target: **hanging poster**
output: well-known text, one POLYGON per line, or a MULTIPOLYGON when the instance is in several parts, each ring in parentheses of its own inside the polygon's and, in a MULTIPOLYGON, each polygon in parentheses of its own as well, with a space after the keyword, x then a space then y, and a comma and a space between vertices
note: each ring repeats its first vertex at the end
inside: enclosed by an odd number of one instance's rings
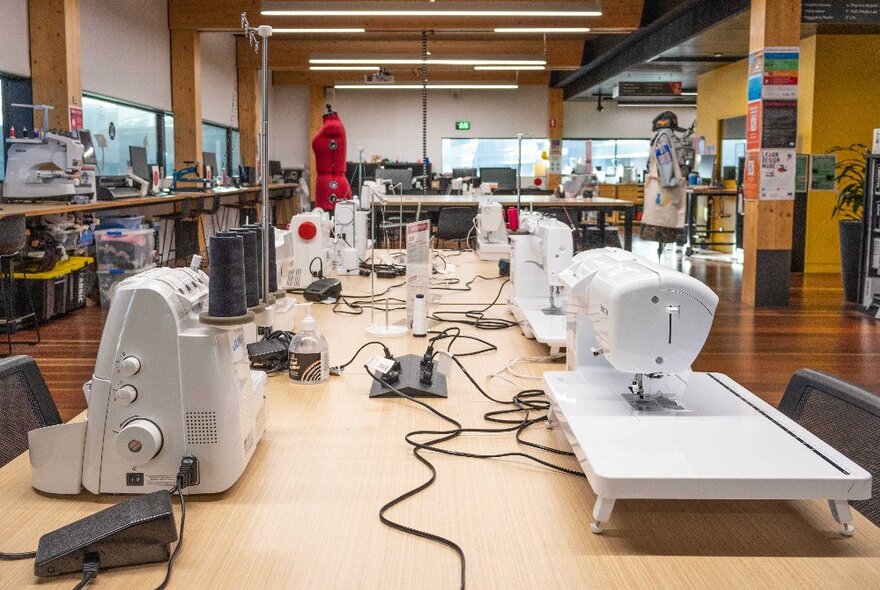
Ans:
POLYGON ((807 154, 796 154, 795 181, 795 193, 807 193, 809 186, 809 166, 810 156, 807 154))
POLYGON ((814 154, 812 157, 811 174, 811 190, 816 191, 834 191, 836 187, 836 156, 833 154, 828 155, 824 154, 814 154))
POLYGON ((795 151, 791 149, 762 149, 760 153, 760 200, 783 200, 794 199, 795 179, 795 151))

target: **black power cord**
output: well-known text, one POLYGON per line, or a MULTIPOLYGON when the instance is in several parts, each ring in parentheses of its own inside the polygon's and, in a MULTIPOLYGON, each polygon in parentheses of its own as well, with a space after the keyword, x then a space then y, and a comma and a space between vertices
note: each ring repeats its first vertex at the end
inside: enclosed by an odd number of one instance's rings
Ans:
POLYGON ((26 552, 0 553, 0 561, 12 561, 19 560, 32 559, 36 557, 36 552, 34 551, 32 552, 26 552))
MULTIPOLYGON (((435 311, 428 317, 438 322, 455 323, 470 325, 478 329, 491 330, 500 330, 518 326, 519 322, 500 318, 492 318, 486 317, 485 313, 492 307, 497 305, 504 288, 511 281, 507 278, 501 285, 496 296, 492 302, 486 306, 482 308, 474 310, 455 311, 435 311), (457 316, 465 316, 461 319, 452 319, 457 316)), ((470 282, 465 285, 469 286, 470 282)))
POLYGON ((352 364, 363 350, 369 346, 373 345, 382 346, 386 358, 390 359, 394 358, 389 348, 383 343, 379 341, 371 341, 360 346, 350 359, 344 363, 339 365, 334 365, 330 367, 331 374, 337 375, 341 375, 345 368, 352 364))
POLYGON ((174 562, 183 544, 183 540, 185 525, 186 507, 183 489, 192 485, 197 485, 199 482, 199 462, 194 456, 188 455, 182 459, 176 479, 176 485, 171 491, 172 494, 176 492, 179 499, 181 510, 181 517, 178 536, 178 540, 169 558, 165 576, 162 581, 154 590, 164 590, 170 581, 174 562))
POLYGON ((72 590, 80 590, 89 585, 92 581, 96 579, 99 572, 100 564, 100 556, 96 553, 91 553, 84 556, 83 571, 81 581, 72 590))

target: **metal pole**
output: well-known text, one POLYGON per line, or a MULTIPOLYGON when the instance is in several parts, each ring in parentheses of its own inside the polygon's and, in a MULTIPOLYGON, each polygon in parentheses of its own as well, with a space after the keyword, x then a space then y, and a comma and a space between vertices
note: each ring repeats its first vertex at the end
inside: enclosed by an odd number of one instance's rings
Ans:
POLYGON ((274 248, 274 244, 269 244, 270 234, 270 228, 272 224, 272 209, 269 197, 269 185, 268 162, 269 158, 268 121, 268 103, 269 81, 268 56, 268 39, 272 34, 272 26, 263 25, 258 28, 258 34, 263 38, 262 47, 261 114, 261 185, 262 207, 263 257, 263 271, 262 276, 264 299, 264 303, 268 305, 272 302, 269 290, 269 276, 270 264, 269 257, 270 247, 274 248))
POLYGON ((521 211, 521 183, 522 161, 522 142, 524 135, 521 133, 517 134, 518 144, 518 155, 517 178, 517 212, 521 211))

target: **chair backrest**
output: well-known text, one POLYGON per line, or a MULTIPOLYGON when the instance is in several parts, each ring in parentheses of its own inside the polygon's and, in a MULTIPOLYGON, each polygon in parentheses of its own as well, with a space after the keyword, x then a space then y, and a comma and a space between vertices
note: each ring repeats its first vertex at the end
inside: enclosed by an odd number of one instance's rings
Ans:
POLYGON ((26 218, 24 214, 14 214, 0 217, 0 256, 7 256, 16 254, 24 248, 27 240, 26 233, 26 218))
POLYGON ((880 397, 834 377, 812 370, 803 369, 794 373, 779 404, 779 410, 867 471, 872 474, 872 499, 851 502, 852 506, 875 524, 880 525, 880 397))
POLYGON ((222 194, 216 193, 213 197, 212 207, 205 212, 209 215, 215 215, 219 210, 222 204, 222 194))
POLYGON ((468 234, 472 232, 473 225, 477 212, 476 207, 442 207, 440 211, 438 220, 436 238, 446 240, 458 240, 467 238, 468 234))
POLYGON ((0 466, 4 465, 28 449, 28 431, 45 426, 60 424, 61 419, 43 378, 33 358, 26 356, 12 356, 0 360, 0 466))

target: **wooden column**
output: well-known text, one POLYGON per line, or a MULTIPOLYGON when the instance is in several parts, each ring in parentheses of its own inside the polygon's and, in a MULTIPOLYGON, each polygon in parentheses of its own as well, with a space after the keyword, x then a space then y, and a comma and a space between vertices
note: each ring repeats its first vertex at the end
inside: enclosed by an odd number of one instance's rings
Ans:
POLYGON ((239 67, 237 71, 238 105, 238 115, 242 166, 256 167, 259 127, 259 96, 258 92, 259 76, 258 70, 239 67))
MULTIPOLYGON (((758 145, 749 146, 746 168, 746 194, 744 232, 744 248, 745 252, 741 295, 743 303, 757 307, 787 306, 789 302, 789 292, 792 238, 793 200, 762 200, 761 195, 761 167, 762 149, 780 147, 769 144, 763 135, 757 141, 758 145)), ((762 52, 766 47, 798 47, 800 40, 801 0, 751 0, 750 53, 762 52)), ((759 100, 752 101, 750 108, 763 108, 762 100, 766 97, 762 94, 759 100)), ((792 199, 794 186, 792 178, 792 199)))
MULTIPOLYGON (((561 141, 563 137, 564 92, 562 88, 550 88, 548 91, 548 137, 551 142, 551 152, 553 139, 561 141)), ((550 164, 553 160, 553 155, 550 153, 551 160, 548 164, 547 188, 554 189, 561 183, 562 179, 561 174, 552 172, 550 168, 550 164)), ((561 151, 561 144, 559 148, 561 151)))
POLYGON ((200 36, 199 31, 171 29, 171 38, 172 109, 174 114, 174 129, 175 167, 179 169, 185 166, 185 162, 197 161, 201 163, 202 157, 202 117, 200 63, 200 36))
POLYGON ((314 153, 311 147, 311 140, 322 126, 323 116, 326 110, 325 86, 309 86, 309 101, 310 123, 309 127, 310 131, 308 138, 308 149, 310 157, 310 190, 312 197, 312 201, 314 201, 315 190, 317 175, 315 158, 314 153))
MULTIPOLYGON (((46 104, 56 107, 49 114, 49 127, 58 130, 70 130, 68 106, 82 106, 79 0, 28 0, 29 20, 31 72, 34 104, 46 104)), ((34 113, 34 127, 42 127, 42 113, 34 113)))

